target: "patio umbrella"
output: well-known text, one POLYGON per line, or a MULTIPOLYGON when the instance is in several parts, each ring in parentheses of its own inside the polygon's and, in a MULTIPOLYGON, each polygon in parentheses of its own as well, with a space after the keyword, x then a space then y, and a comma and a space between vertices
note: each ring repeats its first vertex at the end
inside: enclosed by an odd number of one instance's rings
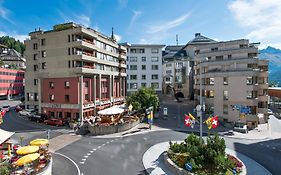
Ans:
POLYGON ((36 140, 32 140, 30 143, 30 145, 37 146, 48 145, 49 143, 50 142, 46 139, 34 139, 36 140))
POLYGON ((22 157, 16 161, 16 165, 19 166, 21 166, 29 163, 34 161, 35 160, 39 158, 40 154, 38 153, 32 153, 34 154, 29 154, 22 157))
POLYGON ((39 147, 37 146, 24 146, 26 147, 22 147, 17 150, 16 153, 20 155, 23 155, 37 152, 39 149, 39 147))

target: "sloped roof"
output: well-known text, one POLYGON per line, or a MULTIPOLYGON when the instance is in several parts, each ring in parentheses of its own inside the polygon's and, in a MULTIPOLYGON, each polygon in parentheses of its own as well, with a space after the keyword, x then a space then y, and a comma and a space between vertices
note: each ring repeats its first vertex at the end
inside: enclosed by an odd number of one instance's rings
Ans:
POLYGON ((5 54, 1 55, 1 58, 4 62, 4 60, 7 61, 24 61, 26 60, 22 58, 20 53, 13 49, 11 49, 5 54))
POLYGON ((15 132, 11 132, 0 129, 0 144, 1 144, 10 138, 14 133, 15 132))
POLYGON ((187 43, 187 45, 190 44, 201 44, 212 43, 216 43, 218 42, 214 40, 204 36, 199 33, 196 33, 195 36, 195 38, 191 40, 187 43))
POLYGON ((173 59, 171 60, 182 57, 186 57, 187 55, 186 49, 185 51, 183 48, 184 45, 180 45, 178 46, 168 46, 166 47, 164 52, 163 55, 163 60, 167 61, 173 59))

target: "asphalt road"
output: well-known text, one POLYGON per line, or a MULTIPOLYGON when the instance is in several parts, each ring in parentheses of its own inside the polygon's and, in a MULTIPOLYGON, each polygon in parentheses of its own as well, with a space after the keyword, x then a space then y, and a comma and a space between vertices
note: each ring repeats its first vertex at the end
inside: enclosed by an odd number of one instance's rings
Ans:
MULTIPOLYGON (((146 173, 142 164, 142 157, 145 151, 153 145, 157 143, 172 140, 182 140, 186 138, 187 134, 185 133, 173 131, 158 131, 149 133, 134 135, 121 138, 104 139, 100 138, 84 137, 79 141, 67 146, 57 152, 67 155, 77 163, 81 171, 85 175, 108 175, 112 174, 117 175, 129 175, 136 174, 141 175, 146 173)), ((260 143, 266 144, 267 142, 250 141, 243 139, 237 139, 225 138, 227 147, 246 155, 255 160, 275 175, 281 174, 281 169, 280 165, 281 159, 281 146, 274 150, 269 150, 268 147, 260 145, 260 143)), ((270 142, 277 144, 280 143, 280 140, 271 140, 270 142)))

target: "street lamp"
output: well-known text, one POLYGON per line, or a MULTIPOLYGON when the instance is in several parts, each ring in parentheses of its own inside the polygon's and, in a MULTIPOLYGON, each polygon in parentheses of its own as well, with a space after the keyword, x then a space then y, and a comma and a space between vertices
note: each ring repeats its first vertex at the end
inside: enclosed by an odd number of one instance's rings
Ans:
POLYGON ((203 106, 202 91, 202 71, 201 73, 202 65, 201 65, 204 61, 208 61, 208 58, 205 58, 199 61, 199 71, 200 87, 200 105, 196 108, 198 112, 199 110, 200 112, 200 139, 202 139, 202 117, 203 111, 205 107, 203 106))

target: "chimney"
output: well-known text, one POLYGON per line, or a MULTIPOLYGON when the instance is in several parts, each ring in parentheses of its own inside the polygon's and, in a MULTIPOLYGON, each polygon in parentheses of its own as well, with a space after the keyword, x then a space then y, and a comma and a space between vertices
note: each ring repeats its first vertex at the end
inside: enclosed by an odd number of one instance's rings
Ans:
POLYGON ((201 33, 195 33, 195 37, 201 36, 201 33))

